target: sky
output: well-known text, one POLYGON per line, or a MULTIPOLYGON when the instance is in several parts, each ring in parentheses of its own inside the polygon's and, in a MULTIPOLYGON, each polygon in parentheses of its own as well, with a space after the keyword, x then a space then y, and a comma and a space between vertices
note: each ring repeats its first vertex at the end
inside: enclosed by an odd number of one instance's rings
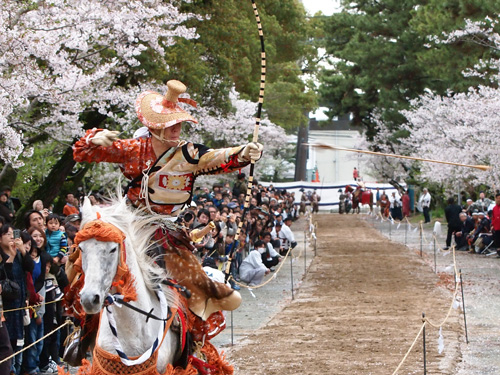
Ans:
POLYGON ((322 11, 326 15, 330 15, 339 9, 339 0, 301 0, 307 12, 313 15, 318 11, 322 11))
MULTIPOLYGON (((325 15, 330 15, 336 12, 340 11, 339 6, 340 0, 301 0, 306 10, 310 15, 314 15, 316 12, 321 11, 325 15)), ((316 111, 309 114, 309 118, 315 118, 319 121, 326 120, 329 118, 323 113, 326 108, 320 107, 316 111)))

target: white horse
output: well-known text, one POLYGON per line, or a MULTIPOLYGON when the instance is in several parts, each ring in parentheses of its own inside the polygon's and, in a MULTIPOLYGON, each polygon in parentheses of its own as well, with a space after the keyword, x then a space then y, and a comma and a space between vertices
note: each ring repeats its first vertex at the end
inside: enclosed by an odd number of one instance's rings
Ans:
POLYGON ((174 294, 167 289, 158 292, 158 280, 165 277, 165 271, 156 266, 146 253, 148 242, 154 231, 151 221, 128 208, 123 198, 111 206, 103 208, 92 206, 86 197, 82 210, 82 234, 87 227, 87 234, 78 245, 81 250, 84 285, 80 293, 81 304, 86 313, 95 314, 102 311, 96 344, 98 348, 114 355, 124 353, 126 360, 122 354, 121 362, 128 366, 146 361, 157 350, 157 368, 159 373, 163 373, 168 365, 176 360, 180 343, 179 335, 168 330, 164 336, 164 321, 151 319, 125 306, 111 305, 103 308, 106 299, 116 286, 117 275, 123 267, 123 260, 135 281, 134 285, 138 296, 130 304, 155 315, 167 319, 166 303, 172 305, 175 299, 174 294), (96 225, 103 225, 109 228, 108 223, 126 236, 122 244, 119 240, 103 241, 102 234, 93 236, 89 229, 96 225), (134 362, 130 357, 140 357, 134 362), (160 347, 154 347, 155 341, 160 347))

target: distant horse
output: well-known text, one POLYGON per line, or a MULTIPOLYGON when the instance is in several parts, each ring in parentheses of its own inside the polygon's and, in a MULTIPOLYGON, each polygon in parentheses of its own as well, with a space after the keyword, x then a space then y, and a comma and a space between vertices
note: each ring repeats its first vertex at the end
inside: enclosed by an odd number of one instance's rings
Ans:
POLYGON ((124 199, 111 206, 95 209, 86 197, 82 210, 82 228, 75 239, 81 252, 82 269, 84 277, 84 285, 80 293, 81 305, 87 314, 96 314, 101 312, 98 334, 92 363, 86 366, 92 366, 91 373, 105 373, 101 369, 107 369, 108 373, 135 373, 142 372, 163 374, 176 361, 181 343, 179 333, 172 333, 171 324, 176 313, 176 294, 169 289, 163 290, 159 281, 167 276, 164 271, 157 266, 147 254, 148 243, 155 229, 151 224, 151 219, 139 215, 128 208, 124 199), (151 319, 127 307, 119 304, 119 298, 147 313, 151 312, 156 317, 151 319), (113 297, 110 293, 116 293, 113 297))
POLYGON ((360 209, 361 201, 362 191, 360 186, 358 186, 352 195, 352 205, 353 213, 360 213, 360 209))

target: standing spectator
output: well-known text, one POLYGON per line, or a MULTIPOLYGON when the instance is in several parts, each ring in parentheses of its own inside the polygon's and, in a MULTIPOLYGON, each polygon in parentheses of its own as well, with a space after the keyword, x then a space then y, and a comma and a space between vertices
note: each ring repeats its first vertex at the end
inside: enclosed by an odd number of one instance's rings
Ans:
POLYGON ((492 230, 494 231, 493 236, 494 240, 493 247, 497 249, 497 250, 500 249, 500 193, 495 194, 495 206, 494 206, 492 211, 491 220, 492 230))
MULTIPOLYGON (((3 301, 5 311, 22 308, 26 306, 27 286, 25 272, 32 272, 34 267, 33 261, 30 255, 26 251, 21 238, 14 239, 13 229, 10 225, 6 224, 0 228, 0 251, 1 263, 5 271, 0 274, 1 279, 9 279, 16 282, 20 288, 19 294, 14 299, 3 301)), ((25 310, 21 309, 4 313, 12 349, 17 352, 21 349, 24 344, 24 322, 25 310)), ((19 375, 21 371, 22 357, 22 352, 14 357, 11 368, 11 370, 14 374, 19 375)))
MULTIPOLYGON (((59 287, 55 285, 54 281, 50 272, 52 265, 52 260, 50 257, 45 269, 43 270, 45 277, 46 300, 45 313, 43 316, 43 323, 45 332, 51 332, 61 324, 62 324, 62 307, 60 301, 55 303, 53 302, 61 299, 63 295, 60 291, 59 287)), ((53 334, 49 336, 44 340, 42 350, 39 359, 39 366, 43 373, 57 373, 57 366, 62 364, 60 360, 59 353, 60 329, 53 334)), ((60 288, 65 288, 62 284, 60 288)))
MULTIPOLYGON (((38 301, 34 302, 42 302, 45 298, 45 275, 46 263, 50 261, 50 256, 43 250, 44 240, 41 234, 36 228, 31 228, 26 232, 22 232, 21 235, 26 250, 30 255, 34 263, 34 268, 32 273, 32 277, 35 291, 38 296, 38 301), (37 245, 36 241, 31 237, 31 233, 38 234, 37 240, 42 239, 40 249, 37 245)), ((45 304, 33 310, 30 323, 26 328, 26 345, 30 345, 44 336, 43 316, 45 311, 45 304)), ((24 370, 26 374, 39 374, 39 359, 43 346, 42 341, 25 351, 25 366, 24 370)))
POLYGON ((448 205, 445 209, 445 216, 448 224, 448 228, 446 242, 446 247, 442 250, 448 250, 450 246, 453 233, 461 231, 462 226, 462 222, 459 216, 462 211, 461 205, 455 204, 454 197, 448 197, 448 205))
POLYGON ((232 192, 234 197, 239 197, 240 193, 246 195, 247 188, 247 184, 245 180, 246 175, 244 174, 246 173, 239 173, 237 176, 237 180, 234 185, 233 188, 232 192))
POLYGON ((401 200, 399 196, 396 192, 392 192, 391 196, 389 199, 390 203, 390 207, 391 217, 394 219, 398 220, 402 220, 402 211, 401 207, 402 205, 401 200))
POLYGON ((15 208, 15 206, 13 200, 11 196, 11 188, 7 187, 4 187, 1 191, 7 195, 7 205, 8 207, 15 216, 16 211, 15 208))
POLYGON ((424 188, 423 191, 422 195, 420 197, 419 202, 422 208, 424 216, 424 223, 429 223, 430 221, 430 210, 431 196, 427 188, 424 188))
POLYGON ((389 198, 385 192, 385 189, 382 193, 382 194, 379 201, 380 211, 383 216, 387 217, 389 216, 390 204, 389 198))
POLYGON ((300 191, 302 193, 301 195, 301 199, 299 208, 299 212, 300 214, 304 214, 306 213, 306 209, 307 201, 308 199, 306 194, 304 188, 301 188, 300 191))
POLYGON ((407 190, 406 190, 403 195, 402 200, 402 209, 403 217, 409 217, 410 215, 410 197, 407 190))
POLYGON ((39 211, 41 214, 44 208, 43 201, 41 200, 35 200, 33 203, 33 210, 39 211))
POLYGON ((359 172, 356 167, 354 167, 353 172, 353 177, 354 181, 358 181, 359 176, 359 172))
MULTIPOLYGON (((7 328, 5 324, 4 325, 5 320, 3 312, 2 290, 0 285, 0 323, 1 321, 0 328, 0 361, 6 359, 4 358, 10 357, 13 353, 7 328)), ((12 360, 10 359, 0 364, 0 374, 9 374, 12 364, 12 360)), ((4 265, 0 264, 0 271, 3 266, 4 265)))
POLYGON ((0 215, 4 218, 6 223, 10 223, 14 220, 14 215, 13 211, 9 208, 8 203, 8 195, 5 193, 1 193, 0 196, 0 215))
POLYGON ((79 210, 76 206, 76 200, 73 194, 72 193, 68 193, 67 195, 66 193, 66 204, 63 209, 63 215, 68 216, 72 214, 79 214, 79 210))
POLYGON ((317 193, 316 190, 314 190, 310 197, 310 200, 312 208, 312 212, 314 213, 318 213, 319 209, 319 202, 321 198, 320 197, 317 193))
POLYGON ((80 229, 81 219, 80 214, 71 214, 64 219, 63 224, 64 226, 69 225, 75 226, 74 227, 78 230, 80 229))
MULTIPOLYGON (((341 214, 345 213, 345 200, 346 196, 343 191, 344 190, 340 189, 336 192, 339 194, 339 214, 341 214)), ((304 211, 305 213, 305 208, 304 211)))
POLYGON ((45 220, 43 216, 39 211, 35 210, 29 210, 25 215, 24 219, 25 229, 30 229, 28 228, 33 227, 43 231, 45 230, 45 220))

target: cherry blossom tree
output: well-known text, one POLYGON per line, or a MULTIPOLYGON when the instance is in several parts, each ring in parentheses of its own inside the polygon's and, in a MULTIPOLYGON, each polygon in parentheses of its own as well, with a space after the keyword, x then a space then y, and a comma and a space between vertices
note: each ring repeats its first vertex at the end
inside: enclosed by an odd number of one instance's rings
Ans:
MULTIPOLYGON (((411 108, 400 112, 406 117, 407 121, 401 130, 407 133, 407 137, 398 138, 395 142, 394 133, 387 130, 383 123, 379 122, 379 133, 370 145, 386 151, 425 158, 476 165, 489 165, 493 167, 490 171, 432 163, 418 163, 423 178, 449 187, 463 181, 473 184, 486 184, 497 188, 500 187, 500 155, 498 151, 500 140, 496 130, 500 123, 500 91, 497 87, 500 80, 500 58, 491 58, 479 62, 476 66, 462 73, 466 76, 478 76, 490 81, 492 86, 481 85, 476 87, 470 87, 468 91, 463 93, 448 92, 446 95, 440 96, 428 90, 425 94, 410 102, 411 108)), ((477 43, 490 48, 494 51, 500 51, 500 36, 495 30, 499 21, 488 18, 482 21, 467 21, 464 27, 451 33, 430 37, 431 42, 436 44, 458 42, 477 43)), ((397 168, 404 164, 409 167, 411 163, 399 161, 397 168)), ((387 166, 396 165, 392 160, 387 166)))
POLYGON ((182 23, 196 15, 180 13, 174 5, 161 0, 118 0, 110 1, 88 0, 53 0, 49 2, 32 0, 23 1, 5 0, 0 9, 0 109, 0 157, 3 161, 20 164, 18 157, 25 150, 24 138, 26 134, 42 132, 55 139, 69 142, 83 133, 82 115, 90 111, 96 111, 119 124, 127 124, 129 119, 122 114, 141 89, 139 85, 148 75, 141 67, 141 61, 146 58, 155 62, 157 66, 166 68, 163 58, 166 47, 174 44, 177 38, 196 38, 195 30, 184 27, 182 23))

